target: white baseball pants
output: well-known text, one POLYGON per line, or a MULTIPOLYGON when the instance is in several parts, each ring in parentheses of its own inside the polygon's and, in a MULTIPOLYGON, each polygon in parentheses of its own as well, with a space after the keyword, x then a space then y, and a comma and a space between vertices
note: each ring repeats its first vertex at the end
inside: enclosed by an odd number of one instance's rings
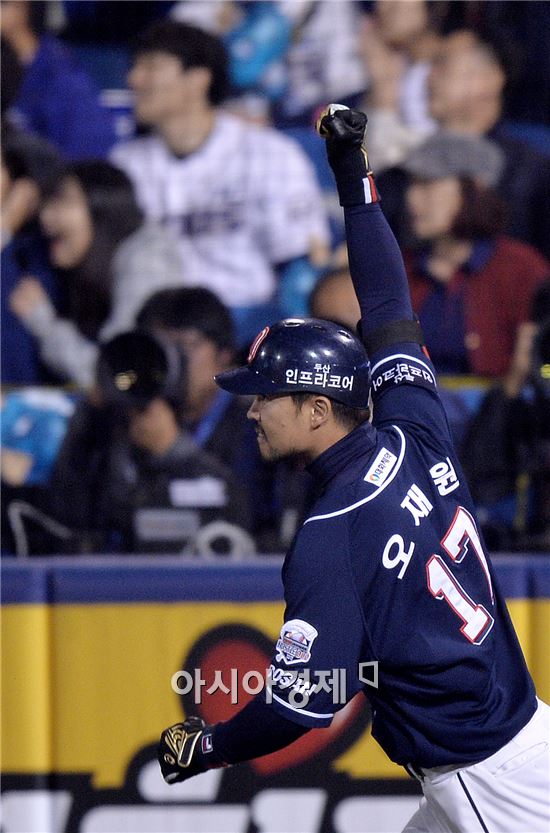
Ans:
POLYGON ((464 767, 441 767, 423 770, 421 782, 424 795, 419 808, 401 833, 550 833, 550 707, 539 700, 538 708, 531 720, 511 741, 490 757, 476 764, 464 767))

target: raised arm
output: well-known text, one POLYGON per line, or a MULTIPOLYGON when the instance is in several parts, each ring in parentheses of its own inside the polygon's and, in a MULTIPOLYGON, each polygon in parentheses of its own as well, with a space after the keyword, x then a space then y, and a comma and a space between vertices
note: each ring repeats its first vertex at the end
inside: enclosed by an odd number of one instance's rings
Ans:
POLYGON ((380 208, 378 194, 364 144, 367 117, 363 113, 332 104, 320 119, 317 126, 319 134, 326 139, 328 159, 334 174, 341 204, 344 208, 347 244, 351 276, 360 306, 362 333, 370 353, 389 340, 420 342, 420 330, 414 321, 404 263, 397 242, 380 208))
POLYGON ((326 139, 328 159, 334 173, 341 204, 344 208, 350 272, 361 310, 361 334, 372 364, 372 383, 371 390, 374 406, 373 422, 378 428, 386 423, 401 422, 432 436, 432 441, 448 445, 450 434, 445 414, 437 392, 435 372, 423 343, 422 332, 412 310, 406 272, 399 247, 378 203, 379 199, 364 144, 367 117, 363 113, 331 104, 318 123, 318 132, 326 139))

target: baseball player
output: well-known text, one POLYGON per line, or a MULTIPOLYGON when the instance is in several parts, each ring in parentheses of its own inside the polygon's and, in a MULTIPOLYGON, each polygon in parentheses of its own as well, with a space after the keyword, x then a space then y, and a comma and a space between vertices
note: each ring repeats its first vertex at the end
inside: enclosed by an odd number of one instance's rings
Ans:
POLYGON ((343 328, 320 320, 285 320, 263 330, 252 346, 247 366, 216 377, 223 389, 256 396, 248 414, 256 423, 262 456, 271 459, 297 453, 305 455, 322 494, 298 533, 283 566, 286 610, 266 689, 229 721, 209 727, 193 717, 163 732, 159 748, 160 766, 167 782, 184 780, 202 771, 274 752, 314 727, 329 726, 335 711, 359 691, 366 693, 373 710, 372 734, 390 757, 421 782, 424 796, 405 832, 491 833, 547 831, 550 821, 549 707, 539 701, 477 527, 474 510, 437 392, 435 374, 413 315, 400 251, 382 213, 363 145, 366 115, 332 104, 319 123, 344 209, 350 268, 361 310, 362 343, 343 328), (365 684, 364 665, 378 667, 377 687, 365 684), (335 681, 345 676, 346 698, 334 696, 335 681), (373 400, 373 422, 367 421, 369 389, 373 400))

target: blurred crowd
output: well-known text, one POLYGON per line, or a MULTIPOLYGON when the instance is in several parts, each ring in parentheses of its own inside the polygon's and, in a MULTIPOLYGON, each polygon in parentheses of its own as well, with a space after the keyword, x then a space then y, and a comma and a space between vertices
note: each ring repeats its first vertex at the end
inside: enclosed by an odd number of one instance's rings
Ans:
POLYGON ((2 553, 22 556, 55 553, 179 553, 207 557, 281 553, 289 545, 312 500, 310 481, 299 461, 262 461, 246 413, 250 403, 219 390, 212 377, 244 359, 257 331, 281 317, 312 315, 355 327, 360 316, 347 266, 342 217, 319 138, 312 128, 317 113, 330 100, 361 108, 369 114, 368 148, 387 217, 403 250, 413 302, 441 382, 441 393, 490 550, 550 551, 550 3, 398 0, 195 0, 164 2, 1 0, 2 116, 1 378, 2 382, 2 553))

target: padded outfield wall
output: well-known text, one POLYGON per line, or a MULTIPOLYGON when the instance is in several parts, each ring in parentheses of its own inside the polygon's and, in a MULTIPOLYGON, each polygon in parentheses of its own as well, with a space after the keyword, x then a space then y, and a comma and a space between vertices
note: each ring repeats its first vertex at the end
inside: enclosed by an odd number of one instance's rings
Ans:
MULTIPOLYGON (((299 833, 381 833, 398 830, 417 807, 419 784, 389 760, 369 734, 369 712, 361 695, 340 712, 330 729, 314 730, 287 749, 245 765, 207 773, 185 784, 168 787, 161 779, 154 754, 159 731, 190 713, 200 713, 209 722, 226 718, 245 703, 264 675, 281 625, 283 609, 279 558, 243 563, 195 563, 167 557, 133 558, 99 557, 2 561, 2 780, 4 833, 299 833), (170 682, 177 670, 187 672, 176 681, 183 693, 194 682, 188 693, 176 694, 170 682)), ((523 556, 492 558, 540 696, 550 701, 550 556, 523 556)))

